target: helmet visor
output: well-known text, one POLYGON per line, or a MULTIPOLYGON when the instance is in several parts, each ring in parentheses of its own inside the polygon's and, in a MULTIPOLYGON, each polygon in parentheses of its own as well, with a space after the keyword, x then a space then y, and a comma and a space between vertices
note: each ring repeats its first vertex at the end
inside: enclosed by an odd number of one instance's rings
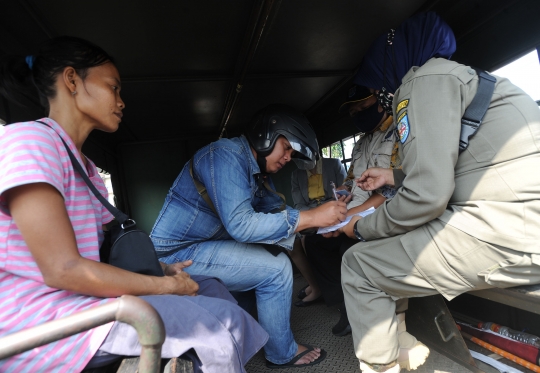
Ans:
POLYGON ((291 146, 295 151, 292 157, 295 162, 299 168, 304 169, 311 169, 315 167, 318 154, 314 151, 302 141, 289 133, 285 133, 287 134, 283 134, 289 142, 291 146))

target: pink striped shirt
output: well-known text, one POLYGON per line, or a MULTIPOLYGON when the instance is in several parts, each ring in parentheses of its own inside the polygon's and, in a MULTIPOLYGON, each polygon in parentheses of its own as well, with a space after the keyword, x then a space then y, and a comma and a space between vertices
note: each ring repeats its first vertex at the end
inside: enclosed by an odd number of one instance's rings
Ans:
MULTIPOLYGON (((61 193, 75 233, 79 253, 86 258, 99 261, 99 248, 103 238, 102 225, 112 220, 112 216, 92 193, 83 180, 73 168, 67 152, 59 136, 61 136, 82 164, 73 142, 60 125, 47 117, 42 120, 53 128, 34 122, 19 123, 0 128, 0 336, 2 336, 105 303, 111 300, 82 295, 49 287, 45 284, 41 273, 16 225, 10 216, 3 193, 10 188, 33 183, 49 183, 61 193)), ((40 347, 1 361, 0 372, 68 372, 81 371, 96 352, 110 330, 111 323, 92 330, 40 347)), ((87 172, 93 183, 105 197, 107 192, 94 164, 88 160, 87 172)))

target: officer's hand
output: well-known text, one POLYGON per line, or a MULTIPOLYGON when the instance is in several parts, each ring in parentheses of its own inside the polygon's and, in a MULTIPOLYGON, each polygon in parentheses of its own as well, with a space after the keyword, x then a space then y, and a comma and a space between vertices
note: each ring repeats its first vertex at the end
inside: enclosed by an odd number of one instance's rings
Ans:
POLYGON ((347 194, 349 195, 345 195, 339 196, 338 201, 341 201, 347 204, 347 203, 351 201, 352 197, 352 194, 347 194))
POLYGON ((393 171, 392 169, 376 168, 370 168, 363 172, 361 176, 356 180, 357 186, 366 191, 371 191, 379 188, 385 185, 394 185, 393 171))

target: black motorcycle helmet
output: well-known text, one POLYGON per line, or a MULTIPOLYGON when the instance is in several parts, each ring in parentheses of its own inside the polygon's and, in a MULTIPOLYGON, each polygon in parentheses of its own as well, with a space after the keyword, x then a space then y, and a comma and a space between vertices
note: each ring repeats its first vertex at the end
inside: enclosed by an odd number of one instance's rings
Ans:
POLYGON ((306 169, 310 169, 314 168, 319 157, 319 148, 315 133, 308 120, 304 115, 295 109, 289 106, 281 104, 272 104, 262 109, 256 114, 246 130, 245 135, 251 145, 255 150, 257 154, 257 162, 262 172, 266 172, 266 158, 273 150, 279 135, 283 136, 288 140, 295 152, 292 157, 299 168, 306 169))

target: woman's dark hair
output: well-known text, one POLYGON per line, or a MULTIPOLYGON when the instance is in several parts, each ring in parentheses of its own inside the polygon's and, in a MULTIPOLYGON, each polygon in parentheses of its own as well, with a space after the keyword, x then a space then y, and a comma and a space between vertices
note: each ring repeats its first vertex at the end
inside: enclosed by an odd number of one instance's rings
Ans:
POLYGON ((32 90, 37 88, 41 104, 48 109, 48 100, 54 98, 56 94, 55 85, 57 75, 63 71, 65 67, 72 66, 83 81, 86 77, 88 69, 97 66, 113 61, 112 57, 107 54, 103 49, 92 43, 80 38, 65 36, 61 36, 49 40, 42 45, 37 54, 30 56, 19 56, 7 55, 0 58, 0 94, 10 100, 23 105, 28 105, 28 100, 34 97, 32 90))

